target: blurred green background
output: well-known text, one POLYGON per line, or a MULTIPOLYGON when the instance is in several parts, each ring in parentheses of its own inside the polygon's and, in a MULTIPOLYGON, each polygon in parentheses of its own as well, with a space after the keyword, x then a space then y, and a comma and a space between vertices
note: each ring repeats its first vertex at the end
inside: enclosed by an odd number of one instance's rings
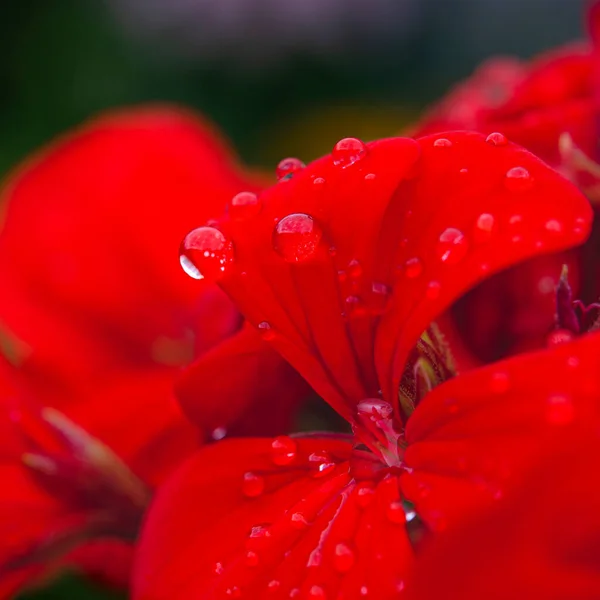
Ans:
MULTIPOLYGON (((4 174, 11 166, 57 134, 110 107, 160 101, 180 103, 206 113, 229 135, 246 162, 271 168, 284 156, 293 155, 308 160, 328 151, 338 138, 352 135, 368 139, 395 134, 459 79, 465 77, 486 57, 500 53, 525 57, 582 35, 582 0, 103 0, 1 0, 0 7, 0 173, 4 174)), ((30 599, 119 598, 77 577, 65 577, 50 589, 23 596, 30 599)))

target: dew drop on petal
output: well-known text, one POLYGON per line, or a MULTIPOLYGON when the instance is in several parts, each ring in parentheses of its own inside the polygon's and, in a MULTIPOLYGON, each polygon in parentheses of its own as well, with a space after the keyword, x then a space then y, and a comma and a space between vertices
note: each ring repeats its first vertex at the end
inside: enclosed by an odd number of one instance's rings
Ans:
POLYGON ((553 233, 562 233, 563 231, 563 226, 561 222, 556 219, 550 219, 545 223, 545 227, 546 231, 553 233))
POLYGON ((495 220, 494 216, 488 213, 482 213, 478 218, 475 225, 474 234, 474 239, 476 243, 481 243, 489 241, 491 239, 495 226, 495 220))
POLYGON ((302 262, 311 258, 316 252, 322 237, 322 232, 321 228, 311 215, 300 213, 295 213, 286 216, 277 223, 273 235, 273 246, 276 252, 286 261, 292 263, 302 262))
POLYGON ((232 220, 241 221, 252 218, 260 212, 261 208, 261 202, 258 196, 252 192, 245 191, 239 193, 231 199, 228 208, 229 214, 232 220))
POLYGON ((222 575, 224 571, 224 567, 222 563, 220 562, 216 562, 213 568, 213 572, 217 575, 222 575))
POLYGON ((503 134, 496 132, 487 135, 486 142, 494 146, 504 146, 508 144, 508 140, 503 134))
POLYGON ((512 167, 506 174, 504 181, 505 187, 512 192, 524 192, 530 190, 533 185, 533 179, 528 170, 523 167, 512 167))
POLYGON ((439 138, 434 141, 433 146, 436 147, 446 147, 444 148, 452 147, 452 142, 449 140, 445 138, 439 138))
POLYGON ((437 299, 440 295, 441 291, 441 284, 436 281, 429 282, 425 291, 425 294, 428 299, 433 300, 437 299))
POLYGON ((547 401, 546 414, 546 418, 548 422, 554 425, 564 425, 570 423, 574 417, 574 407, 572 401, 568 396, 560 394, 554 394, 549 397, 547 401))
POLYGON ((368 587, 366 586, 361 586, 360 590, 360 594, 363 598, 364 597, 368 596, 369 592, 368 587))
POLYGON ((195 279, 205 279, 211 282, 216 281, 222 277, 228 266, 234 262, 234 251, 232 242, 219 230, 211 226, 205 226, 195 229, 186 235, 180 246, 180 263, 186 274, 195 279))
POLYGON ((303 169, 305 165, 301 160, 297 158, 289 157, 281 160, 277 166, 276 171, 276 176, 278 181, 287 180, 291 178, 295 173, 303 169))
POLYGON ((345 314, 350 318, 354 318, 363 316, 368 313, 368 308, 362 299, 359 296, 351 295, 345 298, 345 314))
POLYGON ((249 567, 254 567, 258 566, 259 562, 259 557, 257 553, 253 551, 248 551, 246 554, 246 565, 249 567))
POLYGON ((231 598, 241 598, 242 594, 241 589, 237 586, 232 586, 232 587, 226 589, 226 596, 230 597, 231 598))
POLYGON ((344 138, 336 143, 331 154, 334 165, 343 168, 349 167, 364 157, 367 152, 367 148, 363 141, 356 138, 344 138))
POLYGON ((453 265, 462 261, 467 254, 469 249, 469 244, 467 239, 461 231, 455 228, 447 228, 440 236, 436 248, 437 255, 440 260, 446 264, 453 265))
POLYGON ((268 341, 275 339, 276 335, 275 332, 271 326, 267 321, 263 321, 256 325, 263 340, 268 341))
POLYGON ((334 569, 340 573, 346 573, 351 570, 355 562, 355 553, 346 543, 338 543, 336 546, 334 551, 333 562, 334 569))
POLYGON ((295 529, 300 530, 307 528, 309 524, 306 518, 303 513, 299 512, 295 512, 291 514, 290 519, 291 526, 295 529))
POLYGON ((335 464, 329 454, 325 451, 318 452, 314 452, 308 456, 309 465, 313 468, 313 477, 317 478, 325 476, 335 468, 335 464))
POLYGON ((289 597, 290 599, 297 598, 300 596, 301 592, 299 588, 293 588, 290 592, 289 597))
POLYGON ((418 257, 414 257, 410 258, 405 262, 403 271, 407 278, 412 279, 419 277, 423 271, 423 263, 418 257))
POLYGON ((218 441, 221 440, 226 437, 227 433, 227 429, 224 427, 217 427, 211 432, 211 436, 214 441, 218 441))
POLYGON ((357 488, 356 495, 356 502, 359 508, 365 508, 370 505, 375 497, 375 491, 373 487, 367 484, 364 484, 357 488))
POLYGON ((372 181, 376 179, 376 174, 372 173, 369 173, 365 175, 364 180, 367 181, 372 181))
POLYGON ((314 185, 319 187, 324 185, 326 182, 325 178, 321 177, 316 177, 313 181, 313 183, 314 185))
POLYGON ((276 437, 271 444, 271 457, 274 464, 280 466, 285 466, 290 464, 296 458, 297 444, 293 439, 285 435, 276 437))
POLYGON ((503 394, 507 392, 510 388, 510 379, 508 373, 501 371, 497 371, 492 374, 490 380, 490 392, 497 394, 503 394))
POLYGON ((272 580, 267 584, 267 588, 269 592, 276 592, 281 586, 281 582, 278 580, 272 580))
POLYGON ((357 260, 353 260, 349 262, 349 263, 346 271, 349 277, 353 279, 359 279, 363 274, 363 269, 361 263, 357 260))
POLYGON ((405 515, 404 508, 401 501, 392 501, 388 506, 386 512, 387 519, 392 523, 397 524, 405 524, 405 515))
POLYGON ((325 591, 322 587, 317 585, 313 585, 309 590, 307 596, 311 600, 326 600, 327 597, 325 591))
POLYGON ((264 478, 251 472, 246 472, 243 477, 242 490, 243 494, 247 497, 252 498, 260 496, 264 492, 265 484, 264 478))

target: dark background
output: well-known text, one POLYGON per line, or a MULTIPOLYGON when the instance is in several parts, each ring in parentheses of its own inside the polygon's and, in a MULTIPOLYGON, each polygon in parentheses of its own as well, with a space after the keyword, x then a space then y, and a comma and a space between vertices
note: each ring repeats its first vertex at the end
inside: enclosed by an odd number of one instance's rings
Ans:
MULTIPOLYGON (((160 101, 178 102, 206 113, 223 128, 247 162, 271 168, 288 154, 308 160, 327 152, 340 137, 355 136, 367 139, 392 135, 416 118, 424 106, 440 97, 457 80, 467 76, 483 59, 496 54, 514 54, 525 57, 583 35, 583 0, 103 0, 2 0, 0 7, 0 174, 53 136, 110 107, 160 101)), ((26 597, 52 599, 119 597, 69 577, 50 590, 26 597)))

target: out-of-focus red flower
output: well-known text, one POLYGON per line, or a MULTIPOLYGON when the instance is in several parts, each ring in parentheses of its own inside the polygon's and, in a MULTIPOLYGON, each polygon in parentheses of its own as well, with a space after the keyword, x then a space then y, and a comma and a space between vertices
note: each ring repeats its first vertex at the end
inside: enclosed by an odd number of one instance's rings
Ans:
MULTIPOLYGON (((598 423, 592 419, 593 428, 583 422, 584 416, 574 411, 572 423, 562 429, 560 442, 547 449, 541 462, 526 473, 521 483, 501 505, 440 535, 421 555, 411 582, 407 586, 407 600, 478 600, 482 598, 497 600, 512 598, 516 600, 594 600, 600 596, 600 573, 597 565, 600 552, 600 483, 596 475, 600 451, 598 423)), ((586 363, 599 372, 597 340, 587 340, 586 363)), ((597 404, 597 382, 588 380, 589 390, 596 390, 588 399, 597 404)))
MULTIPOLYGON (((222 291, 206 281, 197 286, 180 269, 176 247, 192 221, 201 223, 224 212, 227 203, 241 190, 258 190, 263 181, 238 167, 231 152, 206 123, 182 111, 166 108, 128 110, 104 116, 60 140, 17 170, 3 190, 4 214, 0 240, 0 347, 11 362, 5 369, 16 390, 9 398, 2 389, 2 405, 12 402, 13 422, 5 425, 21 433, 2 438, 5 465, 19 480, 9 487, 21 498, 2 511, 0 575, 31 565, 47 568, 76 543, 109 535, 132 541, 139 521, 154 488, 208 436, 223 437, 230 429, 238 434, 275 434, 287 429, 304 385, 297 375, 251 328, 242 329, 242 318, 222 291), (205 358, 211 370, 210 387, 197 388, 195 414, 202 429, 186 420, 173 396, 173 385, 183 366, 196 358, 201 369, 205 358), (25 507, 39 501, 35 520, 25 507), (284 403, 278 387, 283 378, 286 382, 284 403), (122 478, 136 482, 121 490, 122 478), (235 399, 233 407, 226 399, 229 391, 235 399)), ((100 570, 107 563, 92 564, 103 552, 78 549, 72 559, 92 570, 100 570)))
MULTIPOLYGON (((412 132, 418 136, 453 129, 476 130, 488 135, 491 143, 501 144, 506 138, 525 147, 575 182, 596 206, 600 193, 600 55, 598 41, 599 3, 593 2, 587 23, 594 43, 577 43, 553 50, 527 62, 506 58, 487 61, 468 79, 453 90, 439 103, 429 110, 412 132)), ((508 354, 540 347, 553 326, 554 291, 563 263, 568 265, 576 295, 594 303, 600 295, 600 267, 599 236, 595 233, 583 250, 545 257, 499 275, 466 296, 459 304, 455 312, 459 327, 474 355, 486 362, 508 354)))
POLYGON ((135 572, 134 593, 136 599, 248 597, 396 598, 413 560, 413 542, 499 500, 544 444, 552 442, 575 409, 596 418, 597 408, 587 400, 599 390, 597 364, 581 366, 586 376, 575 376, 587 338, 450 379, 455 371, 445 345, 432 321, 469 287, 490 274, 526 258, 580 244, 589 232, 591 209, 577 189, 528 152, 510 143, 494 145, 479 133, 453 132, 414 140, 400 137, 366 144, 354 139, 340 140, 331 154, 305 167, 298 163, 274 186, 260 195, 252 210, 192 231, 181 247, 189 271, 216 279, 260 332, 352 426, 353 436, 316 434, 300 437, 225 441, 200 451, 161 489, 146 523, 135 572), (516 230, 513 215, 521 216, 516 230))

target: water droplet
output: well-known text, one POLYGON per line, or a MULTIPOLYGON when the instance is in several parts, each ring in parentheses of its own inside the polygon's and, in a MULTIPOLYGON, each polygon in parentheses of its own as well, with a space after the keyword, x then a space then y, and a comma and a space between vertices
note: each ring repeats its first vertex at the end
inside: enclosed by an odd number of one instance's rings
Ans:
POLYGON ((325 178, 321 177, 317 177, 313 180, 313 184, 316 186, 323 186, 326 182, 325 178))
POLYGON ((487 136, 486 141, 488 143, 495 146, 504 146, 508 144, 508 140, 502 133, 494 132, 487 136))
POLYGON ((285 466, 293 462, 296 457, 297 444, 293 439, 288 436, 282 435, 274 439, 271 445, 271 456, 273 463, 279 466, 285 466))
POLYGON ((180 263, 185 272, 194 279, 204 279, 213 282, 221 278, 227 267, 234 262, 234 251, 232 242, 218 229, 208 226, 204 226, 196 229, 187 234, 180 246, 180 263))
POLYGON ((433 300, 439 298, 441 291, 441 284, 436 281, 429 282, 425 291, 425 294, 428 299, 433 300))
POLYGON ((228 208, 229 214, 232 220, 241 221, 254 217, 261 211, 261 202, 258 196, 252 192, 245 191, 239 193, 231 199, 228 208))
POLYGON ((366 174, 364 178, 366 182, 367 181, 372 181, 376 179, 376 174, 372 173, 368 173, 370 174, 366 174))
POLYGON ((368 596, 369 592, 367 586, 361 586, 360 591, 360 595, 364 597, 368 596))
POLYGON ((267 584, 267 588, 269 592, 274 592, 278 590, 281 586, 281 584, 279 580, 272 580, 267 584))
POLYGON ((459 170, 459 174, 464 175, 468 174, 469 172, 467 168, 462 168, 459 170))
POLYGON ((249 567, 254 567, 258 566, 259 562, 259 557, 257 553, 253 551, 248 551, 246 554, 246 565, 249 567))
POLYGON ((333 565, 336 571, 340 573, 346 573, 351 570, 355 562, 355 555, 353 550, 345 543, 338 543, 335 548, 333 559, 333 565))
POLYGON ((258 329, 263 340, 268 341, 275 339, 276 335, 275 332, 271 326, 267 321, 261 321, 257 326, 258 329))
POLYGON ((463 260, 467 253, 469 248, 468 242, 464 234, 459 230, 455 228, 447 228, 440 236, 436 247, 437 255, 441 261, 447 264, 452 265, 456 264, 463 260))
POLYGON ((247 497, 251 498, 260 496, 264 492, 265 484, 264 478, 251 472, 246 472, 243 477, 242 490, 243 494, 247 497))
POLYGON ((349 318, 353 318, 360 317, 366 315, 368 311, 367 307, 361 298, 357 296, 352 295, 345 297, 345 313, 349 318))
POLYGON ((365 508, 370 505, 375 497, 375 489, 371 485, 367 484, 363 484, 357 489, 356 496, 356 502, 359 508, 365 508))
POLYGON ((334 165, 344 168, 348 167, 360 160, 367 154, 367 146, 360 140, 356 138, 344 138, 336 143, 332 151, 332 158, 334 165))
POLYGON ((296 588, 295 588, 291 590, 289 596, 290 599, 297 598, 299 597, 301 593, 300 589, 296 588))
POLYGON ((568 396, 560 394, 555 394, 548 397, 546 412, 546 417, 548 422, 554 425, 562 425, 570 423, 574 417, 574 407, 572 401, 568 396))
POLYGON ((566 343, 572 341, 574 337, 572 332, 568 330, 564 329, 558 329, 551 332, 547 337, 546 342, 549 347, 551 347, 566 343))
POLYGON ((567 366, 574 369, 579 367, 581 363, 580 364, 580 359, 576 356, 572 356, 567 359, 567 366))
POLYGON ((308 598, 315 600, 326 600, 326 595, 325 591, 321 586, 313 585, 308 592, 308 598))
POLYGON ((414 257, 407 260, 404 265, 404 273, 406 277, 412 279, 416 278, 422 274, 423 270, 423 265, 420 259, 416 257, 414 257))
POLYGON ((227 433, 227 429, 224 427, 217 427, 212 431, 211 436, 214 441, 218 441, 221 440, 226 437, 227 433))
POLYGON ((347 272, 348 276, 354 279, 358 279, 362 276, 363 272, 362 266, 358 260, 353 260, 348 263, 347 272))
POLYGON ((285 260, 291 263, 302 262, 311 258, 316 252, 322 237, 322 231, 319 225, 310 215, 302 213, 294 213, 285 217, 278 222, 275 228, 273 236, 273 245, 276 252, 285 260))
POLYGON ((545 228, 548 232, 555 233, 562 233, 563 231, 563 226, 561 222, 555 219, 549 219, 545 224, 545 228))
POLYGON ((497 371, 491 375, 490 382, 490 392, 497 394, 501 394, 505 393, 509 390, 510 386, 510 379, 508 373, 501 371, 497 371))
POLYGON ((291 526, 295 529, 300 530, 307 528, 310 525, 304 515, 300 512, 294 512, 290 517, 291 526))
POLYGON ((311 453, 308 458, 309 464, 314 468, 313 477, 317 478, 325 476, 335 468, 335 464, 329 454, 325 451, 311 453))
POLYGON ((389 307, 391 296, 391 290, 389 286, 379 282, 373 282, 372 287, 373 297, 369 309, 370 313, 376 315, 380 315, 386 312, 389 307))
POLYGON ((444 148, 452 147, 452 142, 449 140, 445 138, 439 138, 434 141, 433 146, 436 147, 446 147, 444 148))
POLYGON ((488 213, 482 213, 478 218, 475 225, 474 236, 475 243, 483 243, 489 241, 492 236, 495 226, 495 221, 494 216, 488 213))
POLYGON ((305 165, 302 161, 297 158, 289 157, 291 158, 286 158, 280 161, 276 169, 276 176, 278 181, 284 181, 288 180, 297 172, 303 169, 305 165))
POLYGON ((226 593, 226 595, 232 598, 241 598, 242 594, 241 589, 237 586, 232 586, 231 588, 227 588, 226 593))
POLYGON ((523 167, 513 167, 507 172, 504 180, 505 186, 510 192, 524 192, 530 190, 533 185, 533 179, 528 170, 523 167))
POLYGON ((213 570, 214 574, 218 575, 222 575, 224 571, 224 567, 222 563, 220 562, 216 562, 213 568, 213 570))
POLYGON ((405 518, 404 507, 400 501, 392 501, 388 506, 386 511, 386 515, 389 521, 395 524, 405 524, 405 518))

